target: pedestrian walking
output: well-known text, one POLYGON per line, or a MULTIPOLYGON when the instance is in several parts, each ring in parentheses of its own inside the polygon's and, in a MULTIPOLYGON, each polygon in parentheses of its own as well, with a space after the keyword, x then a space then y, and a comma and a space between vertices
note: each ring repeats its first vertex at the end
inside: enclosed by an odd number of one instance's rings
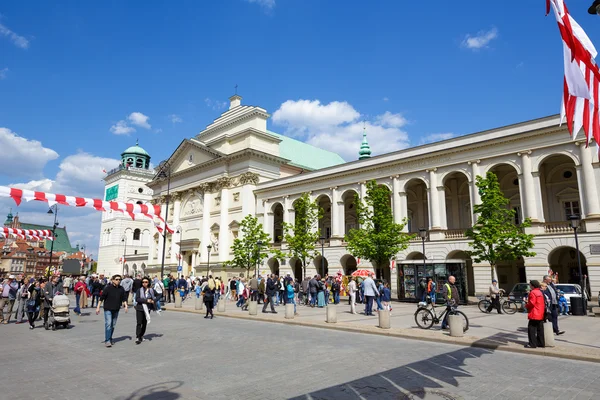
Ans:
POLYGON ((63 289, 58 283, 59 277, 56 275, 51 278, 51 281, 47 283, 44 287, 44 312, 43 316, 44 324, 45 329, 48 330, 49 328, 48 324, 47 324, 49 316, 49 311, 52 306, 53 297, 63 289))
POLYGON ((536 280, 530 281, 531 290, 528 297, 528 301, 526 307, 528 311, 528 335, 529 343, 524 346, 527 348, 545 347, 544 326, 543 328, 546 310, 546 303, 544 295, 540 289, 540 282, 536 280))
POLYGON ((150 321, 150 311, 153 309, 156 302, 156 297, 154 291, 150 286, 150 278, 144 277, 142 280, 142 286, 136 294, 136 307, 135 305, 136 313, 136 345, 139 345, 144 339, 144 334, 145 334, 147 325, 150 321))
POLYGON ((349 277, 350 280, 348 284, 348 290, 350 301, 351 310, 351 314, 356 314, 356 300, 357 286, 354 277, 349 277))
POLYGON ((547 284, 547 289, 544 291, 550 300, 550 317, 553 326, 553 330, 556 335, 561 335, 566 332, 560 330, 558 324, 558 314, 559 308, 558 304, 559 292, 554 283, 551 276, 545 275, 543 278, 543 282, 547 284))
POLYGON ((374 273, 370 272, 367 278, 363 282, 364 292, 364 296, 366 301, 365 306, 365 315, 369 316, 373 316, 372 308, 375 297, 379 295, 379 292, 373 279, 374 273))
POLYGON ((275 310, 274 305, 276 302, 276 295, 277 291, 275 282, 275 278, 274 274, 270 274, 272 275, 267 279, 266 286, 266 296, 262 311, 263 313, 267 313, 266 309, 268 304, 270 305, 271 313, 277 313, 275 310))
POLYGON ((37 318, 39 314, 41 301, 42 299, 41 292, 41 288, 40 283, 43 281, 34 281, 29 287, 27 291, 28 296, 27 299, 27 313, 30 329, 34 329, 35 327, 34 323, 37 318))
POLYGON ((15 275, 9 275, 8 279, 1 285, 0 312, 0 323, 7 324, 9 323, 14 305, 17 295, 18 288, 18 284, 15 279, 15 275), (5 318, 3 311, 6 305, 7 307, 7 315, 5 318))
POLYGON ((121 276, 117 274, 112 277, 111 283, 106 286, 103 291, 96 309, 96 314, 100 314, 100 303, 103 303, 105 324, 105 346, 110 347, 114 344, 113 337, 114 330, 117 322, 118 316, 121 306, 123 306, 126 313, 128 312, 127 300, 124 289, 120 286, 121 276))
POLYGON ((165 288, 164 289, 164 284, 160 279, 156 278, 155 279, 153 287, 153 288, 155 295, 155 305, 157 313, 161 313, 161 299, 163 295, 165 288))
POLYGON ((76 304, 74 310, 75 314, 81 315, 81 309, 80 304, 82 295, 87 295, 88 289, 85 283, 85 278, 84 276, 80 276, 78 281, 75 285, 74 290, 76 298, 76 304))
POLYGON ((207 318, 213 319, 214 315, 213 313, 214 297, 214 287, 212 290, 208 284, 207 283, 204 287, 203 292, 203 300, 206 307, 206 314, 205 319, 209 319, 207 318))
MULTIPOLYGON (((31 283, 28 280, 25 284, 25 281, 21 281, 19 284, 19 288, 17 292, 17 298, 16 300, 17 304, 17 308, 15 316, 16 322, 14 323, 19 324, 23 323, 23 319, 26 317, 27 309, 26 303, 27 303, 28 292, 27 291, 31 283)), ((32 277, 30 281, 35 281, 32 277)))

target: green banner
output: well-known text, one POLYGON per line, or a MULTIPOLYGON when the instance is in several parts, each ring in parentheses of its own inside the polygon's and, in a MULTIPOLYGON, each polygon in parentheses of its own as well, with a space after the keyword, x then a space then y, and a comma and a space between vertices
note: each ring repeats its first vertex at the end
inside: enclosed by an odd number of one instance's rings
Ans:
POLYGON ((106 189, 105 201, 110 201, 116 199, 118 196, 118 185, 116 185, 106 189))

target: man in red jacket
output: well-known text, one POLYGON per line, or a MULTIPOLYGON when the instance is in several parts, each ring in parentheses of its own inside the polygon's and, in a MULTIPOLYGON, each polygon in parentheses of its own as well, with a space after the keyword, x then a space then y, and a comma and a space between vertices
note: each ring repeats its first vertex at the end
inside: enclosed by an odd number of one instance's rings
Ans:
POLYGON ((531 289, 526 306, 528 313, 528 317, 529 321, 528 326, 528 333, 529 343, 524 347, 529 348, 545 347, 544 326, 545 312, 546 308, 544 295, 540 289, 541 285, 539 281, 535 280, 530 280, 531 289))

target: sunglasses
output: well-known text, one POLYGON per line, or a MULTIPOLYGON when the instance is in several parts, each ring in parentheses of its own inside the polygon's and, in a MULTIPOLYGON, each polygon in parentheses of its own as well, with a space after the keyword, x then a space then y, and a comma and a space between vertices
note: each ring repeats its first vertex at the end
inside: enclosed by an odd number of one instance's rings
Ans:
POLYGON ((149 283, 149 281, 142 281, 142 283, 150 284, 149 283))
POLYGON ((121 278, 116 278, 113 280, 120 281, 121 281, 121 278))

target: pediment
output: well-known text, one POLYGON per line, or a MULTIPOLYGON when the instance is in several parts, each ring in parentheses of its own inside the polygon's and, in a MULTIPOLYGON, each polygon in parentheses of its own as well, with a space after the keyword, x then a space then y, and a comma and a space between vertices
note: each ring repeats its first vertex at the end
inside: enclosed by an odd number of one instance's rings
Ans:
POLYGON ((572 198, 578 199, 579 197, 579 191, 576 189, 569 187, 567 187, 556 194, 557 199, 572 198))
POLYGON ((210 227, 211 232, 212 231, 219 231, 220 227, 219 224, 215 223, 210 227))
POLYGON ((220 152, 213 150, 194 139, 185 139, 171 156, 168 162, 172 167, 172 173, 177 173, 201 164, 214 160, 223 156, 220 152))

